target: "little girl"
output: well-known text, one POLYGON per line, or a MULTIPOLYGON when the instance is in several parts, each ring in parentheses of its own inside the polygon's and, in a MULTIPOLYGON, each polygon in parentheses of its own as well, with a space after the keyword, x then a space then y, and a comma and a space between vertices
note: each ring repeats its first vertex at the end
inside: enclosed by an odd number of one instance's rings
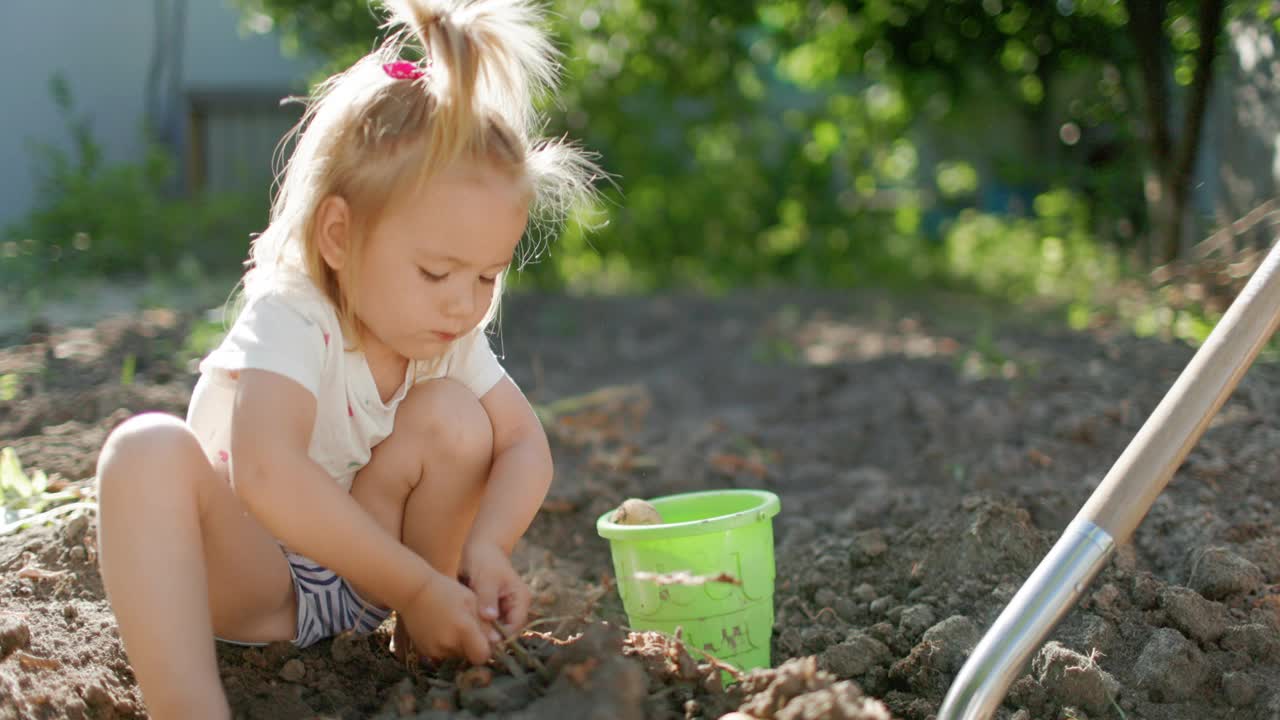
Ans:
POLYGON ((533 410, 492 353, 485 333, 531 212, 558 217, 593 194, 594 165, 564 143, 538 139, 533 97, 555 81, 556 68, 539 11, 524 0, 386 0, 393 38, 321 86, 311 99, 264 233, 253 243, 241 311, 222 344, 203 360, 186 421, 157 414, 137 416, 118 427, 105 443, 98 465, 101 573, 131 664, 153 718, 229 717, 216 662, 214 639, 253 644, 287 639, 301 648, 348 630, 369 633, 395 610, 398 645, 410 639, 425 656, 487 661, 499 631, 523 626, 530 593, 510 563, 510 553, 538 511, 553 475, 549 445, 533 410))

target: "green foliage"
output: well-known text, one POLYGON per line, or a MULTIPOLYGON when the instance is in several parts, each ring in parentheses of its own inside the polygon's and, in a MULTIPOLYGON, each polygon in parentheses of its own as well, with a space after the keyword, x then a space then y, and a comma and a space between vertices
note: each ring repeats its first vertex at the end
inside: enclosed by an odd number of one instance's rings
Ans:
POLYGON ((0 402, 11 402, 17 398, 21 384, 21 376, 17 373, 7 373, 0 376, 0 402))
POLYGON ((0 535, 8 534, 24 527, 79 508, 88 507, 88 503, 73 503, 82 496, 79 492, 71 490, 51 491, 49 480, 43 471, 35 470, 28 474, 23 468, 15 451, 9 447, 4 447, 0 452, 0 535))
MULTIPOLYGON (((580 139, 618 179, 604 206, 589 211, 604 229, 590 234, 571 224, 513 284, 611 290, 680 285, 716 291, 734 286, 776 283, 839 286, 867 284, 906 288, 941 282, 1019 302, 1039 297, 1072 303, 1074 321, 1094 316, 1100 289, 1126 278, 1125 259, 1146 229, 1143 175, 1147 160, 1132 29, 1122 0, 822 0, 681 1, 673 0, 554 0, 551 32, 564 52, 565 79, 549 131, 580 139)), ((378 29, 366 0, 237 0, 249 15, 270 17, 290 47, 318 49, 340 68, 371 46, 378 29)), ((1172 0, 1160 44, 1171 54, 1171 81, 1186 84, 1197 46, 1199 4, 1172 0)), ((1273 2, 1233 0, 1225 17, 1277 18, 1273 2)))
POLYGON ((205 195, 187 198, 179 197, 174 187, 176 164, 167 152, 150 142, 141 163, 108 164, 92 133, 88 118, 78 113, 64 79, 54 76, 50 89, 73 142, 70 152, 50 143, 35 147, 38 171, 36 207, 25 219, 5 229, 0 237, 0 282, 6 289, 38 294, 40 287, 60 278, 90 274, 110 276, 166 271, 183 260, 204 264, 228 264, 244 257, 250 230, 265 223, 265 204, 237 194, 205 195))
POLYGON ((15 452, 12 448, 7 447, 0 450, 0 499, 5 507, 15 503, 24 503, 34 496, 45 491, 47 487, 47 479, 44 472, 37 470, 30 477, 24 472, 15 452))
MULTIPOLYGON (((620 189, 607 192, 603 231, 587 235, 571 226, 518 283, 608 289, 682 285, 717 290, 736 285, 781 282, 843 286, 867 283, 908 286, 946 275, 949 253, 936 229, 993 184, 1046 189, 1069 167, 1093 214, 1113 216, 1141 211, 1139 167, 1132 157, 1105 167, 1087 166, 1080 157, 1094 148, 1092 128, 1114 123, 1115 143, 1132 140, 1123 85, 1115 64, 1131 58, 1121 30, 1126 18, 1120 2, 1086 0, 1053 6, 1001 1, 810 3, 793 0, 687 3, 670 0, 555 1, 552 32, 563 48, 566 76, 550 130, 580 139, 618 179, 620 189), (1086 138, 1076 155, 1056 140, 1058 125, 1072 117, 1086 138), (1116 184, 1128 187, 1129 204, 1111 201, 1116 184), (1055 142, 1025 139, 1046 132, 1055 142)), ((291 47, 310 47, 334 59, 335 70, 370 46, 378 26, 365 0, 239 0, 248 15, 270 17, 291 47)), ((1030 233, 1040 223, 1009 221, 1030 233)))
POLYGON ((1033 202, 1034 214, 1029 217, 1011 217, 964 211, 947 232, 945 268, 953 278, 967 281, 981 292, 1019 302, 1038 297, 1061 298, 1087 297, 1093 288, 1116 279, 1122 271, 1116 253, 1094 243, 1089 231, 1087 210, 1077 196, 1061 188, 1038 195, 1033 202))
MULTIPOLYGON (((188 332, 182 347, 177 356, 177 361, 184 366, 189 366, 193 363, 197 362, 219 345, 225 336, 230 322, 230 318, 221 318, 217 320, 205 319, 194 324, 188 332)), ((220 312, 216 311, 213 313, 220 316, 220 312)))

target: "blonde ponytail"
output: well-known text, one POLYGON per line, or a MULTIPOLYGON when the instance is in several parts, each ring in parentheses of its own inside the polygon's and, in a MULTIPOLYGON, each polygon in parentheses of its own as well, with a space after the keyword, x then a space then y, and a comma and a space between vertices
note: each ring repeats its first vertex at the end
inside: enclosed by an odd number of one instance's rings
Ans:
POLYGON ((588 156, 569 142, 537 137, 543 123, 535 104, 558 80, 557 54, 543 28, 545 20, 541 7, 528 0, 382 0, 388 40, 344 71, 320 84, 310 97, 302 120, 295 129, 298 144, 283 170, 268 229, 253 244, 245 286, 248 294, 274 285, 281 276, 306 276, 332 299, 349 331, 355 327, 355 311, 341 289, 350 285, 362 243, 360 232, 371 228, 388 204, 460 159, 490 162, 527 185, 536 234, 565 220, 574 207, 594 198, 593 181, 603 175, 588 156), (312 225, 321 200, 332 195, 343 197, 351 208, 356 235, 343 283, 321 257, 312 225), (396 72, 406 61, 420 62, 419 70, 407 74, 396 72))
POLYGON ((492 135, 479 125, 486 116, 502 118, 514 138, 527 138, 536 121, 535 100, 557 83, 557 53, 540 27, 546 22, 540 7, 525 0, 385 0, 390 15, 383 27, 398 31, 388 47, 399 55, 407 49, 418 49, 428 61, 425 82, 438 101, 434 112, 432 144, 438 149, 435 160, 446 164, 455 158, 455 152, 484 151, 492 135), (467 148, 472 139, 479 140, 481 147, 467 148))

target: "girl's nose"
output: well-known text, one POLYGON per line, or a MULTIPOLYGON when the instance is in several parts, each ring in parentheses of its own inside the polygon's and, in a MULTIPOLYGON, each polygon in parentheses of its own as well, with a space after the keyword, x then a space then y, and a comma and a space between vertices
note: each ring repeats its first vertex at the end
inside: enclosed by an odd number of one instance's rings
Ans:
POLYGON ((474 311, 475 301, 472 293, 468 289, 460 292, 455 292, 451 294, 446 304, 446 312, 450 315, 456 317, 467 317, 474 311))

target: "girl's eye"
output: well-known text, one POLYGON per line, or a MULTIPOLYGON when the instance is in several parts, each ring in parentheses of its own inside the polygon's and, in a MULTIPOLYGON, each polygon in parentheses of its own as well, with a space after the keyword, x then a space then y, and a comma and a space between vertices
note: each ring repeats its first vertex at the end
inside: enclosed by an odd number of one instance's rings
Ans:
POLYGON ((436 282, 442 281, 447 277, 447 273, 441 274, 435 274, 423 268, 419 268, 421 275, 429 281, 436 282))
POLYGON ((493 285, 496 281, 496 276, 490 277, 480 276, 479 281, 483 284, 488 285, 493 285))

